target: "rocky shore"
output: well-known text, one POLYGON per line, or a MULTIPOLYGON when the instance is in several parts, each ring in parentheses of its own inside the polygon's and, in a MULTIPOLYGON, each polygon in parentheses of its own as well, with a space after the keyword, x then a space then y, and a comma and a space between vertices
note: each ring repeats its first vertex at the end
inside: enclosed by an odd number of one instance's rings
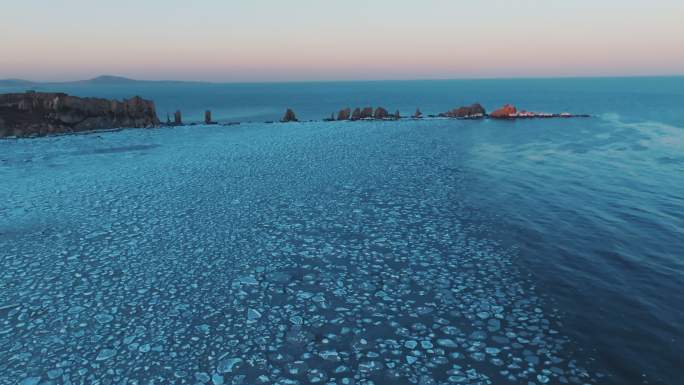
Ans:
POLYGON ((562 118, 585 117, 589 117, 589 115, 583 114, 572 114, 567 112, 559 113, 531 112, 532 111, 518 110, 514 105, 507 104, 492 113, 488 116, 493 119, 519 119, 542 118, 562 118))
MULTIPOLYGON (((590 115, 582 114, 556 113, 531 112, 523 110, 518 110, 515 106, 508 104, 488 114, 483 106, 478 103, 471 104, 473 105, 457 107, 437 115, 429 115, 429 117, 438 118, 465 119, 519 119, 542 118, 560 118, 589 117, 590 115)), ((387 109, 380 107, 373 109, 373 107, 367 107, 363 108, 355 108, 353 111, 349 108, 345 108, 339 111, 335 120, 334 114, 329 118, 324 119, 324 121, 342 121, 373 120, 398 120, 403 118, 398 110, 393 114, 390 114, 387 109)), ((420 119, 424 117, 419 107, 410 119, 420 119)))
POLYGON ((27 91, 26 93, 0 94, 0 137, 6 137, 11 136, 20 137, 43 136, 49 134, 65 133, 118 128, 142 128, 158 126, 159 122, 153 102, 136 96, 122 101, 97 98, 82 98, 68 95, 64 93, 48 93, 27 91))

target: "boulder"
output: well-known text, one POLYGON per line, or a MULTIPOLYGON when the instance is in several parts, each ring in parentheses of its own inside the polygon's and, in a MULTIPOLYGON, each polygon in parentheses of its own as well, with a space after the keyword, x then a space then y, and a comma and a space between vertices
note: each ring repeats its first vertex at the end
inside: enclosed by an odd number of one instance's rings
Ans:
POLYGON ((339 111, 337 116, 337 120, 349 120, 351 117, 351 110, 350 108, 346 108, 344 109, 339 111))
POLYGON ((491 113, 490 112, 490 117, 496 119, 508 119, 516 116, 517 112, 517 110, 515 106, 508 104, 506 104, 501 108, 491 113))
POLYGON ((136 96, 122 101, 97 98, 82 98, 68 95, 64 93, 49 93, 29 91, 25 93, 0 94, 0 120, 4 122, 0 128, 0 136, 35 136, 56 133, 76 132, 90 130, 121 128, 138 128, 159 126, 159 122, 153 102, 136 96))
POLYGON ((288 108, 285 114, 281 120, 281 122, 297 122, 298 120, 293 110, 289 108, 288 108))

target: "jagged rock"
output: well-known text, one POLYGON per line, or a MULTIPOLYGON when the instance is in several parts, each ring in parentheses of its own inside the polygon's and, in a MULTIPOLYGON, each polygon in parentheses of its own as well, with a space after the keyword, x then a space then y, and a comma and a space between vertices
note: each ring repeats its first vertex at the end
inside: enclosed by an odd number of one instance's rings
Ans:
POLYGON ((361 119, 361 111, 359 108, 355 108, 352 114, 350 119, 353 120, 357 120, 361 119))
POLYGON ((419 108, 417 108, 416 111, 412 117, 413 118, 418 119, 422 118, 423 115, 419 108))
POLYGON ((351 110, 350 108, 346 108, 344 109, 339 111, 337 116, 337 120, 349 120, 351 117, 351 110))
POLYGON ((360 118, 363 119, 371 119, 373 116, 373 108, 371 107, 365 107, 361 112, 360 114, 360 118))
POLYGON ((377 107, 373 115, 373 118, 376 119, 387 119, 389 116, 389 114, 387 110, 381 107, 377 107))
POLYGON ((288 108, 285 114, 281 120, 281 122, 297 122, 298 120, 293 110, 288 108))
POLYGON ((484 117, 486 113, 485 109, 478 103, 476 103, 470 106, 459 107, 447 112, 439 114, 440 117, 461 118, 477 118, 484 117))
POLYGON ((510 118, 516 115, 517 114, 517 110, 515 106, 508 104, 506 104, 501 108, 495 111, 490 114, 490 117, 496 119, 505 119, 510 118))
POLYGON ((121 101, 96 98, 82 98, 68 95, 64 93, 47 93, 30 91, 25 93, 0 94, 0 137, 7 136, 16 136, 20 137, 92 130, 119 128, 134 128, 151 127, 159 125, 154 103, 136 96, 132 98, 121 101))

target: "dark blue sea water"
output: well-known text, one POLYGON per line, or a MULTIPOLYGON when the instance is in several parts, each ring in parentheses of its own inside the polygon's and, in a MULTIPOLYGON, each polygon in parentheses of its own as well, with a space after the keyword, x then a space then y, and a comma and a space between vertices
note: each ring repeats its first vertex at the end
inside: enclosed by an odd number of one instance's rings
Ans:
POLYGON ((136 94, 156 100, 160 117, 178 108, 198 121, 207 108, 221 121, 254 121, 236 126, 198 126, 0 141, 0 384, 232 384, 351 384, 493 384, 516 383, 679 384, 684 371, 684 77, 674 78, 569 79, 214 85, 71 86, 61 90, 77 95, 120 97, 136 94), (383 105, 392 111, 434 113, 478 101, 490 110, 507 102, 535 111, 590 113, 590 119, 504 121, 424 120, 420 121, 265 124, 259 122, 279 119, 286 107, 293 107, 301 119, 320 119, 345 106, 383 105))

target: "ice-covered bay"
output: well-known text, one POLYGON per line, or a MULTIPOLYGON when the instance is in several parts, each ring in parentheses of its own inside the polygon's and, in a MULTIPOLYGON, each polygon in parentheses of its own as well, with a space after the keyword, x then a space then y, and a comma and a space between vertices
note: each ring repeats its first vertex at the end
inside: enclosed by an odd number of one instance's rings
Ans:
POLYGON ((537 293, 534 282, 514 264, 515 253, 489 237, 492 222, 471 207, 463 193, 477 173, 468 168, 466 152, 453 130, 454 122, 407 122, 394 123, 259 125, 142 130, 0 142, 0 384, 427 384, 594 383, 583 362, 576 362, 557 311, 537 293))

